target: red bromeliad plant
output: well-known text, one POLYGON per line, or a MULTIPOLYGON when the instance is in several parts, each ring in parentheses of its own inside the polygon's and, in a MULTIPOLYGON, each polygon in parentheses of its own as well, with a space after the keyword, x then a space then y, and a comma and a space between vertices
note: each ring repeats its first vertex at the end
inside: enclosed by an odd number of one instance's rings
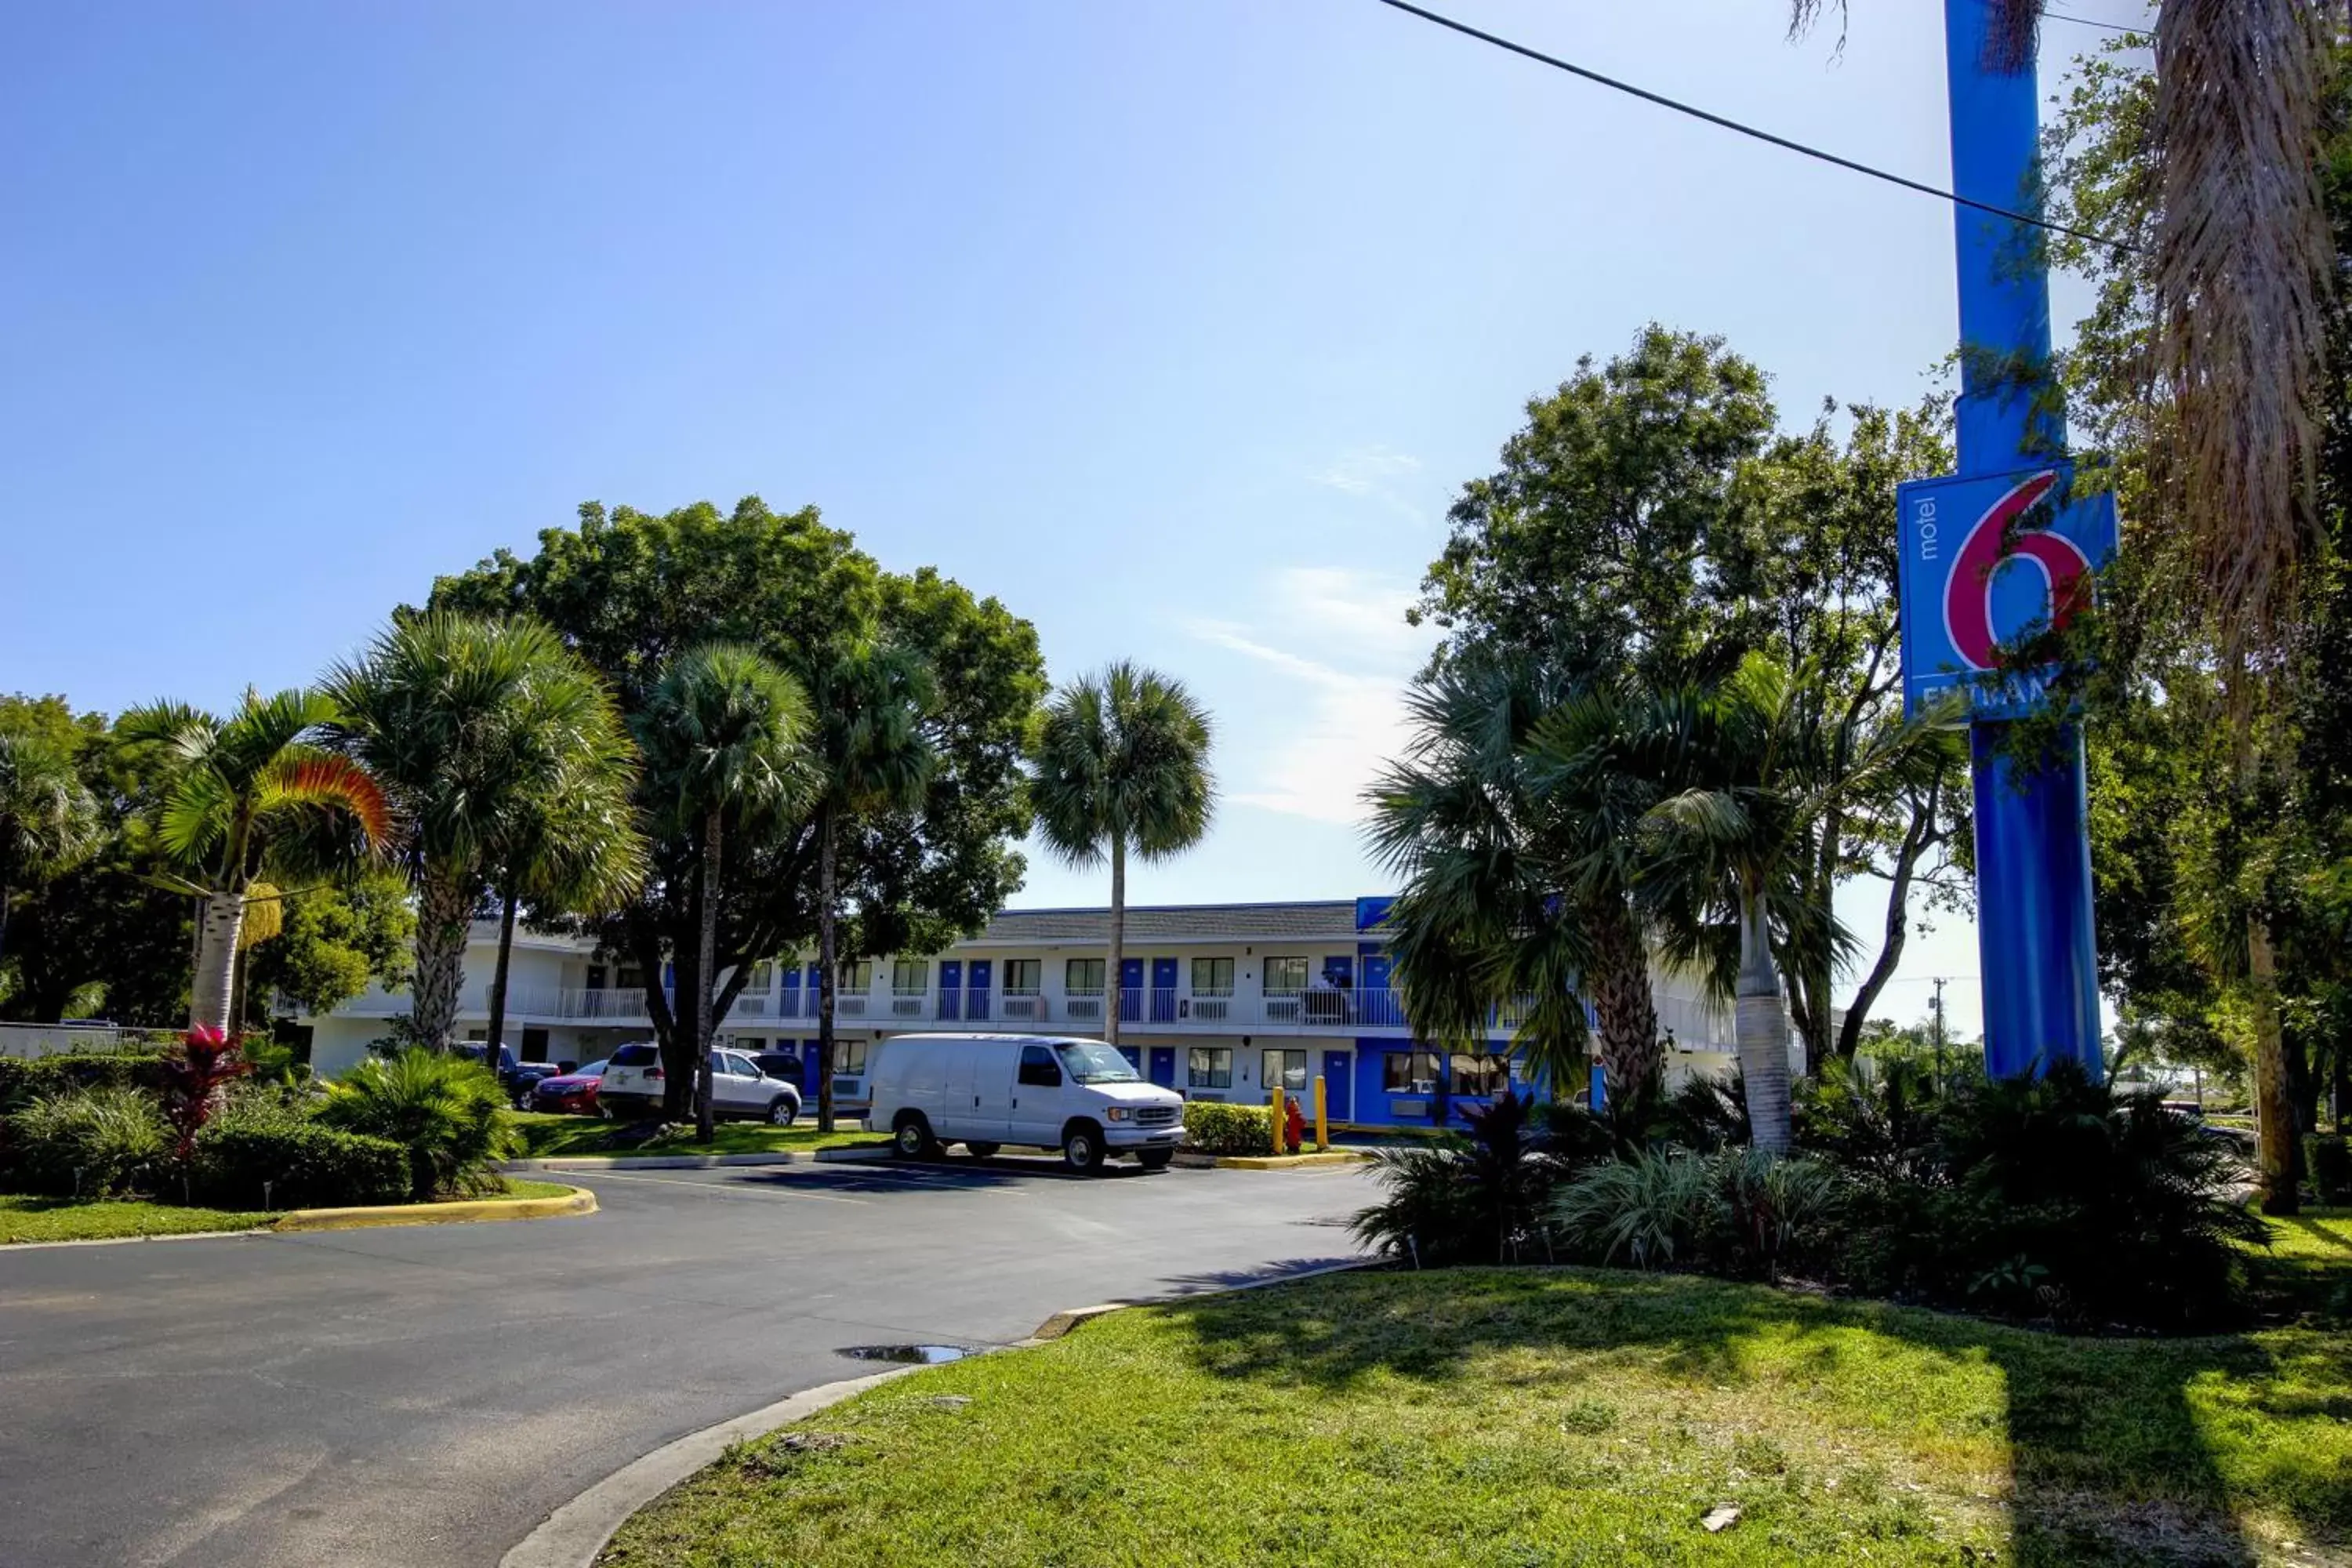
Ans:
POLYGON ((164 1058, 162 1069, 162 1108, 175 1134, 175 1156, 184 1167, 192 1158, 196 1137, 216 1109, 226 1083, 252 1069, 239 1052, 239 1037, 208 1026, 187 1030, 178 1047, 164 1058))

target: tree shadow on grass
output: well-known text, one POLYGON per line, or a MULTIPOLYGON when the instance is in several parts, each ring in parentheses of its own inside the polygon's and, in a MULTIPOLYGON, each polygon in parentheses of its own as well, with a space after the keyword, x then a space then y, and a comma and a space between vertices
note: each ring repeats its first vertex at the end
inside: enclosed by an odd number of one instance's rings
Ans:
POLYGON ((2011 1485, 2008 1506, 2014 1560, 2029 1568, 2086 1564, 2252 1565, 2259 1559, 2237 1516, 2253 1508, 2291 1524, 2300 1549, 2328 1562, 2352 1543, 2352 1448, 2315 1434, 2345 1418, 2352 1379, 2352 1337, 2302 1330, 2178 1340, 2104 1340, 2058 1336, 1947 1314, 1697 1279, 1592 1269, 1525 1269, 1346 1275, 1166 1308, 1186 1331, 1193 1363, 1215 1375, 1286 1383, 1341 1394, 1379 1376, 1424 1381, 1437 1393, 1500 1352, 1567 1352, 1586 1366, 1619 1360, 1702 1387, 1737 1387, 1758 1378, 1759 1361, 1776 1358, 1789 1399, 1813 1397, 1785 1372, 1790 1356, 1820 1383, 1868 1345, 1843 1331, 1858 1330, 1902 1342, 1956 1368, 1987 1364, 2000 1373, 2011 1485))

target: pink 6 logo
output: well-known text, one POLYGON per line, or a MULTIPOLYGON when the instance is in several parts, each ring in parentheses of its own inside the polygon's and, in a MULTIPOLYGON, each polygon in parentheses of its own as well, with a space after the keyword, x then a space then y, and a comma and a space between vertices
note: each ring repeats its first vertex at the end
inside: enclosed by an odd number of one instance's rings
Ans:
POLYGON ((1978 670, 1996 668, 1999 644, 1991 625, 1991 581, 1996 569, 2013 555, 2027 558, 2042 568, 2049 587, 2052 629, 2063 629, 2089 597, 2092 582, 2090 563, 2083 551, 2070 540, 2036 528, 2010 534, 2012 523, 2048 496, 2059 479, 2055 471, 2034 475, 2013 488, 1979 518, 1966 537, 1947 582, 1944 610, 1947 632, 1958 657, 1978 670))

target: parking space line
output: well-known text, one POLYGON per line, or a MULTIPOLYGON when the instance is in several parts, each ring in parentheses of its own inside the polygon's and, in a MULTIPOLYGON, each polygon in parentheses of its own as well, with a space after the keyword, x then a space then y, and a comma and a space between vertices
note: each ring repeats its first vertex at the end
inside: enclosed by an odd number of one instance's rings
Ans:
POLYGON ((727 1184, 605 1172, 597 1172, 590 1179, 596 1181, 618 1181, 675 1185, 724 1196, 749 1197, 784 1196, 814 1201, 863 1205, 870 1200, 821 1193, 804 1192, 777 1183, 756 1190, 727 1184))

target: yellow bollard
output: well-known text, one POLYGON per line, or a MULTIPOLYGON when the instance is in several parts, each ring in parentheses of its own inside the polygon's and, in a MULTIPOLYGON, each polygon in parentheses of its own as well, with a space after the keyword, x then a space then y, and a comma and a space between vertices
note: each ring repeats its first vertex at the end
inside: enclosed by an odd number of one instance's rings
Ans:
POLYGON ((1278 1080, 1271 1086, 1270 1097, 1271 1111, 1271 1152, 1277 1156, 1286 1153, 1285 1132, 1286 1113, 1284 1091, 1278 1080))
POLYGON ((1318 1152, 1328 1150, 1329 1146, 1327 1114, 1327 1086, 1325 1078, 1319 1074, 1314 1080, 1314 1115, 1316 1143, 1318 1152))

